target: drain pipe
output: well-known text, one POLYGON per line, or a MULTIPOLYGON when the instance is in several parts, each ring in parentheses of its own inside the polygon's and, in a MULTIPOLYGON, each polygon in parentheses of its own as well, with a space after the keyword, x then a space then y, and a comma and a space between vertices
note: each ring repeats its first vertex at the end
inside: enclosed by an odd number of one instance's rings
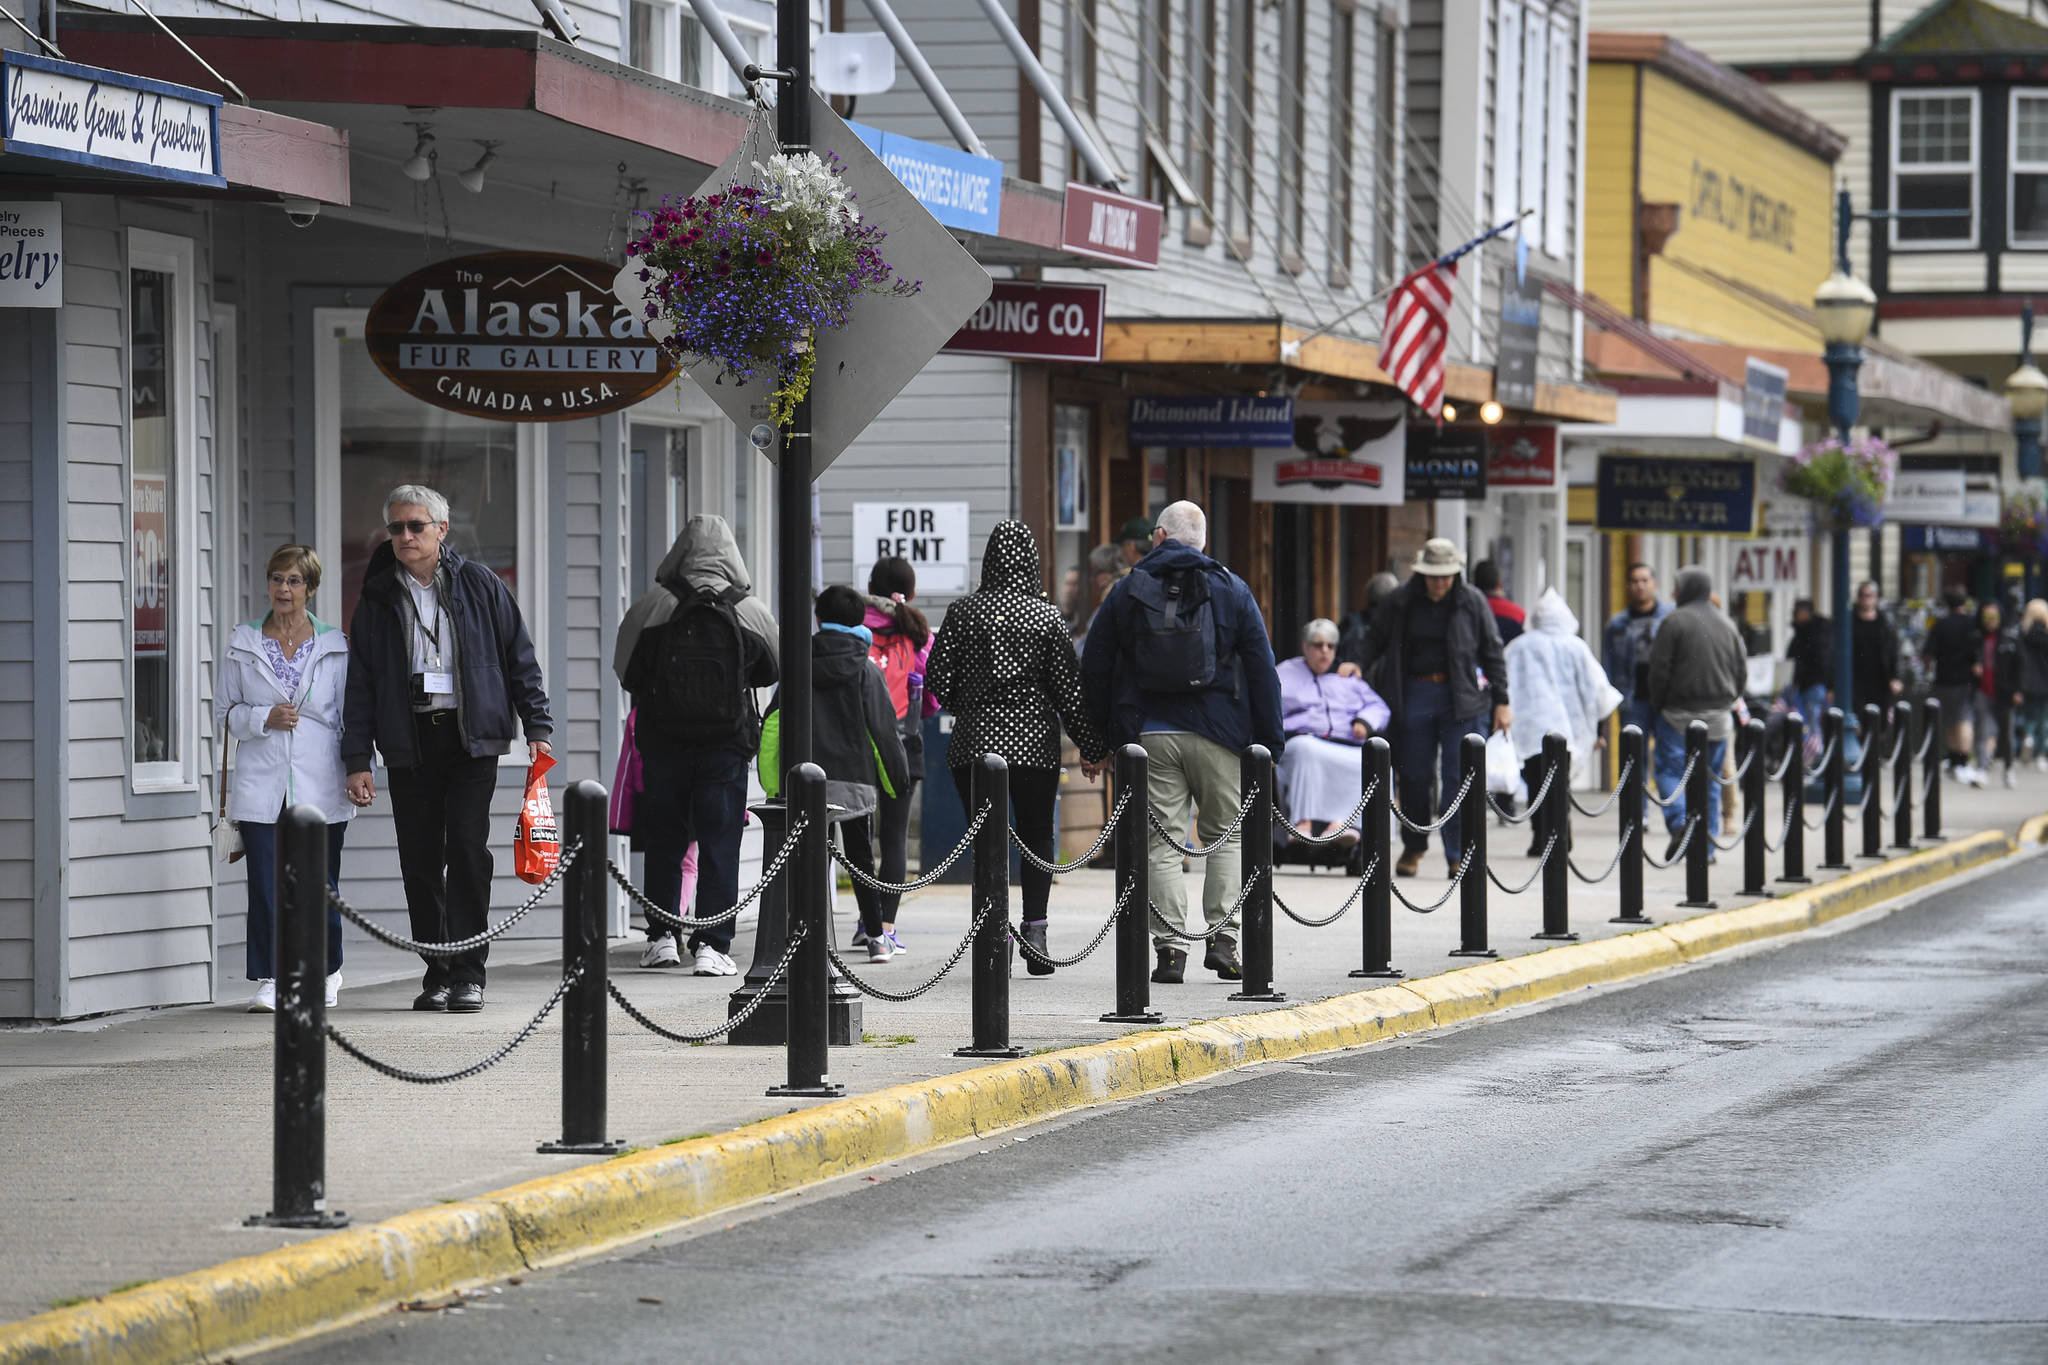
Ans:
POLYGON ((976 134, 886 0, 863 0, 867 8, 954 137, 967 152, 980 157, 991 157, 986 146, 976 134))
POLYGON ((991 24, 1008 47, 1021 70, 1058 121, 1069 142, 1079 153, 1094 183, 1121 191, 1120 178, 1111 170, 1099 148, 1083 129, 1064 97, 1003 8, 1000 0, 979 0, 991 24))
POLYGON ((758 103, 760 99, 760 90, 756 83, 748 79, 745 73, 746 67, 755 63, 748 55, 714 0, 689 0, 689 5, 739 79, 749 99, 758 103))

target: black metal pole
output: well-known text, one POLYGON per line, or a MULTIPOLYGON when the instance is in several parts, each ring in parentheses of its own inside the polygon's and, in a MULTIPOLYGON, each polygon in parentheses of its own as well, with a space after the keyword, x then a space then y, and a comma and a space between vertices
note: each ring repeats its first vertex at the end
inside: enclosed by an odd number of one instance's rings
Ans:
POLYGON ((1737 760, 1746 764, 1741 781, 1744 808, 1747 813, 1747 830, 1744 841, 1744 866, 1742 886, 1738 894, 1749 896, 1765 896, 1770 894, 1767 886, 1768 822, 1766 807, 1768 784, 1768 757, 1766 749, 1766 729, 1763 720, 1752 717, 1743 725, 1741 751, 1737 760))
POLYGON ((830 964, 826 948, 830 926, 825 891, 830 869, 825 775, 817 765, 805 762, 790 770, 785 793, 793 826, 802 821, 805 830, 785 866, 790 892, 791 933, 803 932, 788 969, 786 1084, 768 1089, 769 1096, 843 1096, 846 1087, 830 1081, 828 1074, 831 1018, 830 964))
POLYGON ((1486 861, 1490 807, 1485 784, 1485 736, 1467 733, 1460 743, 1460 785, 1465 800, 1457 815, 1461 830, 1461 859, 1466 869, 1460 889, 1460 946, 1451 956, 1492 958, 1498 955, 1489 945, 1486 861))
POLYGON ((1825 870, 1846 870, 1849 866, 1846 854, 1846 761, 1847 729, 1843 712, 1839 707, 1828 707, 1822 717, 1823 741, 1827 760, 1824 771, 1823 862, 1820 866, 1825 870))
POLYGON ((249 1226, 332 1228, 347 1225, 347 1215, 327 1208, 325 1186, 325 995, 327 927, 327 829, 324 814, 308 804, 297 804, 285 811, 276 825, 275 882, 273 887, 276 1006, 274 1021, 273 1132, 273 1191, 270 1211, 246 1220, 249 1226))
POLYGON ((1116 999, 1113 1011, 1100 1017, 1102 1022, 1142 1024, 1162 1022, 1163 1013, 1149 1009, 1149 780, 1148 755, 1141 745, 1127 744, 1118 749, 1115 759, 1116 798, 1127 803, 1113 838, 1117 903, 1123 907, 1114 933, 1116 958, 1116 999))
POLYGON ((1926 786, 1923 801, 1923 836, 1931 840, 1939 840, 1942 822, 1940 772, 1944 755, 1943 749, 1946 739, 1942 701, 1936 697, 1928 697, 1924 703, 1923 742, 1926 748, 1926 756, 1923 762, 1923 780, 1926 786))
POLYGON ((1711 787, 1720 780, 1720 773, 1710 770, 1706 722, 1695 720, 1688 724, 1685 738, 1688 775, 1685 787, 1685 827, 1689 827, 1692 838, 1687 848, 1685 865, 1686 897, 1679 905, 1686 908, 1714 908, 1716 903, 1711 899, 1709 881, 1709 859, 1714 849, 1710 799, 1711 787))
POLYGON ((1619 850, 1617 866, 1619 910, 1609 923, 1642 925, 1654 922, 1644 914, 1643 864, 1644 824, 1647 817, 1646 785, 1647 749, 1641 728, 1629 723, 1620 731, 1621 792, 1617 798, 1619 850))
POLYGON ((1536 819, 1539 845, 1547 841, 1549 849, 1541 874, 1542 931, 1532 936, 1536 940, 1572 941, 1580 937, 1569 929, 1569 898, 1568 869, 1570 792, 1570 755, 1565 737, 1555 733, 1546 733, 1541 744, 1544 768, 1549 775, 1549 787, 1536 819))
POLYGON ((606 788, 592 780, 573 783, 563 797, 564 847, 576 846, 579 852, 563 876, 562 959, 565 972, 579 962, 583 972, 562 1000, 561 1138, 540 1144, 540 1153, 609 1154, 620 1150, 620 1141, 607 1138, 607 942, 605 919, 604 845, 608 832, 606 788))
POLYGON ((1861 857, 1875 859, 1883 858, 1883 815, 1881 793, 1883 770, 1882 750, 1883 730, 1883 712, 1876 703, 1868 703, 1862 708, 1861 725, 1864 745, 1862 766, 1862 838, 1861 857))
POLYGON ((1241 920, 1241 985, 1228 999, 1271 1002, 1285 1001, 1286 995, 1272 988, 1274 971, 1272 877, 1273 851, 1273 759, 1265 746, 1254 744, 1241 755, 1241 792, 1253 796, 1253 803, 1245 818, 1241 840, 1241 874, 1245 900, 1241 920))
POLYGON ((1897 731, 1895 738, 1897 750, 1892 767, 1893 798, 1895 802, 1893 848, 1911 850, 1914 846, 1914 776, 1916 732, 1916 712, 1912 704, 1902 701, 1894 701, 1892 708, 1893 723, 1897 731))
POLYGON ((1783 731, 1786 757, 1782 783, 1783 817, 1786 822, 1782 854, 1783 864, 1780 882, 1798 884, 1811 882, 1804 869, 1804 826, 1803 813, 1806 776, 1803 753, 1805 727, 1803 718, 1796 711, 1786 717, 1783 731))
POLYGON ((1008 768, 1001 755, 983 754, 973 770, 971 819, 986 807, 988 812, 973 847, 971 905, 981 918, 970 953, 972 984, 972 1044, 955 1050, 956 1057, 1008 1058, 1024 1055, 1009 1042, 1009 987, 1012 955, 1009 923, 1010 809, 1008 768))
POLYGON ((1362 830, 1366 878, 1361 898, 1363 966, 1349 973, 1354 978, 1395 979, 1403 974, 1391 966, 1392 851, 1390 838, 1392 771, 1390 746, 1383 737, 1373 736, 1364 747, 1363 780, 1366 796, 1362 830))

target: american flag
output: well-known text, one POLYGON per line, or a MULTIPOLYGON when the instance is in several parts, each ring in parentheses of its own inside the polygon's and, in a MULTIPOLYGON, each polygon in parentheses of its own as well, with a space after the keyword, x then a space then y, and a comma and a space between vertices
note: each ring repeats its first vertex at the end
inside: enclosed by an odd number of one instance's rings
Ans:
POLYGON ((1394 382, 1425 414, 1436 416, 1443 399, 1448 315, 1457 268, 1455 258, 1432 262, 1403 280, 1389 298, 1382 336, 1381 365, 1394 382))

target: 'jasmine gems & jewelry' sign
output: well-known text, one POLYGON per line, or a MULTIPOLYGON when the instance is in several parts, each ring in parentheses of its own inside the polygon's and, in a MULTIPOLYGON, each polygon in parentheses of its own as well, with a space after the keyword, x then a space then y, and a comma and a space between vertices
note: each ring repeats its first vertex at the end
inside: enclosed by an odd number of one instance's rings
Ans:
POLYGON ((222 188, 218 118, 222 98, 208 92, 142 77, 16 51, 6 51, 0 57, 0 146, 9 153, 52 159, 164 179, 222 188))

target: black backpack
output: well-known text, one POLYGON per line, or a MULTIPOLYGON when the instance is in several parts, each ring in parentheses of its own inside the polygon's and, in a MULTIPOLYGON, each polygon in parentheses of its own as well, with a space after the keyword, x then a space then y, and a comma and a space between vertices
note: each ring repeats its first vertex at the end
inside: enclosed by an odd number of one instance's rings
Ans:
POLYGON ((1133 680, 1139 691, 1161 693, 1194 693, 1217 685, 1218 663, 1215 616, 1206 575, 1198 568, 1159 574, 1140 568, 1129 576, 1127 590, 1133 604, 1130 614, 1129 645, 1133 680))
POLYGON ((734 606, 747 596, 741 588, 729 587, 721 591, 701 589, 693 596, 680 601, 668 623, 649 697, 635 700, 663 737, 688 748, 739 747, 750 750, 759 742, 759 722, 751 689, 746 684, 746 642, 734 606))

